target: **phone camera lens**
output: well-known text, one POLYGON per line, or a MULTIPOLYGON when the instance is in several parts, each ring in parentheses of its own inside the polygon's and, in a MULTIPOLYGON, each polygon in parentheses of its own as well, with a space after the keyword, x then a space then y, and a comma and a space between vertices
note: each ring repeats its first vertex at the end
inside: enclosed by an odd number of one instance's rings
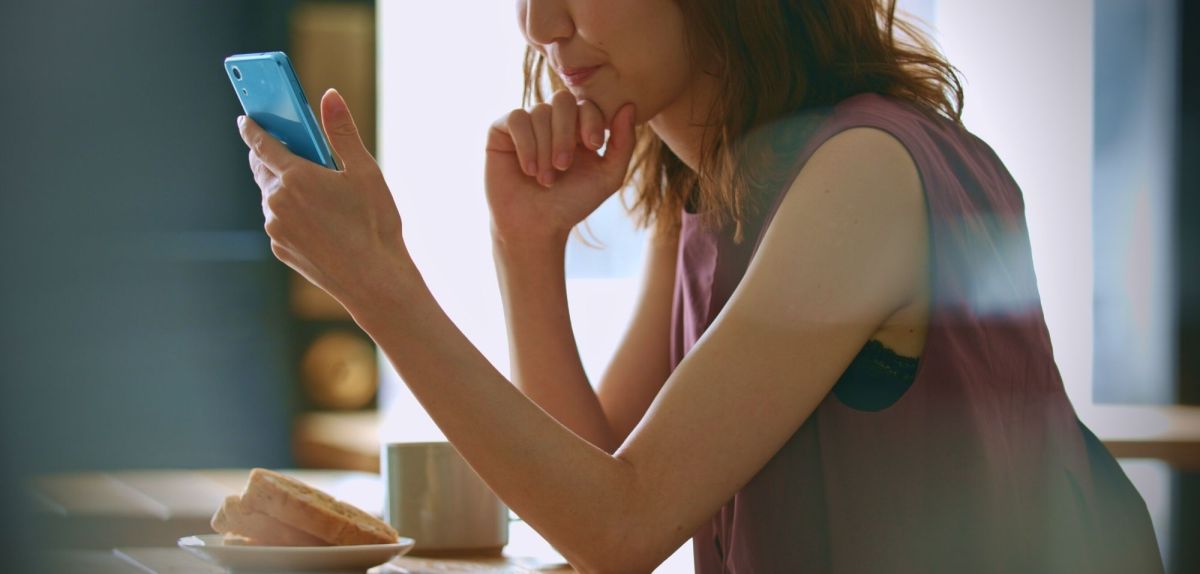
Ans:
POLYGON ((242 80, 242 74, 239 68, 235 66, 232 67, 232 72, 236 80, 242 80))

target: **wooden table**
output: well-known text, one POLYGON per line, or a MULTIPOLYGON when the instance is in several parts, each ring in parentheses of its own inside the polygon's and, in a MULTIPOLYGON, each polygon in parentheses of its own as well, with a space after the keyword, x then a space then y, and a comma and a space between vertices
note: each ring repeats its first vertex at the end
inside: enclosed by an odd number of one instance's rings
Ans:
MULTIPOLYGON (((129 547, 110 550, 66 550, 53 552, 46 567, 51 572, 76 572, 92 574, 227 574, 226 570, 177 548, 151 547, 129 547)), ((574 572, 568 567, 538 565, 534 560, 506 556, 501 558, 485 559, 426 559, 411 557, 401 557, 369 570, 367 574, 418 574, 451 573, 493 574, 533 574, 551 572, 574 572)))
MULTIPOLYGON (((75 473, 37 477, 30 489, 39 509, 33 527, 40 531, 39 539, 53 542, 51 553, 55 571, 111 573, 178 572, 216 573, 224 571, 176 547, 177 538, 211 531, 208 521, 226 496, 242 491, 249 471, 245 469, 189 471, 147 471, 75 473)), ((555 550, 522 521, 510 523, 510 542, 500 558, 427 559, 403 556, 374 571, 379 574, 437 572, 481 572, 512 573, 573 571, 555 550)), ((285 472, 377 515, 382 513, 384 492, 381 477, 372 473, 337 471, 287 471, 285 472)))

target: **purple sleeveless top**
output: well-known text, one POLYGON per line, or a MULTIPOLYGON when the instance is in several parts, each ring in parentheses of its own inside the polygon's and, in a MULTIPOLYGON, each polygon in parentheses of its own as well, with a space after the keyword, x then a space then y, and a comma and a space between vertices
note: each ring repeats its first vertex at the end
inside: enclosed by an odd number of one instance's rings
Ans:
POLYGON ((672 368, 676 367, 721 310, 740 281, 789 184, 818 146, 841 131, 860 126, 887 131, 907 148, 919 171, 928 204, 932 301, 927 341, 910 388, 891 405, 875 411, 857 410, 830 393, 787 443, 692 539, 697 573, 1029 572, 1162 572, 1162 564, 1144 503, 1102 444, 1078 421, 1063 388, 1043 316, 1033 268, 1021 191, 999 159, 984 142, 944 120, 931 119, 906 103, 873 93, 848 98, 830 110, 783 122, 797 134, 786 181, 768 192, 758 217, 744 226, 745 240, 736 245, 729 230, 706 230, 694 214, 684 212, 679 246, 671 339, 672 368))

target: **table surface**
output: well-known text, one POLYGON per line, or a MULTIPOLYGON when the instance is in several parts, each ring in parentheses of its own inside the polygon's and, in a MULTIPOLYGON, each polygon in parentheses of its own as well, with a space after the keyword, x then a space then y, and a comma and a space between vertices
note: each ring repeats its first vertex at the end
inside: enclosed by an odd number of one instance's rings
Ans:
MULTIPOLYGON (((86 571, 100 574, 146 572, 222 572, 176 547, 177 538, 210 531, 209 520, 226 496, 242 491, 249 469, 211 470, 94 472, 42 476, 33 481, 31 493, 40 511, 32 527, 46 534, 39 539, 56 541, 52 558, 63 566, 52 571, 86 571)), ((1098 434, 1115 456, 1127 458, 1155 457, 1179 468, 1200 469, 1200 407, 1118 407, 1102 406, 1080 409, 1080 418, 1098 434)), ((510 542, 500 559, 444 559, 398 558, 372 574, 443 572, 572 572, 560 555, 528 526, 518 521, 510 524, 510 542)), ((355 418, 317 417, 301 422, 298 446, 315 445, 320 453, 353 454, 363 468, 377 468, 378 440, 376 416, 355 418)), ((286 471, 296 477, 372 513, 381 514, 383 506, 383 485, 378 473, 348 471, 286 471)), ((677 568, 684 569, 690 552, 680 552, 677 568)))
MULTIPOLYGON (((144 574, 148 572, 163 574, 226 574, 226 570, 178 548, 156 547, 126 547, 109 550, 61 550, 53 552, 47 565, 51 572, 87 572, 93 574, 144 574)), ((369 570, 367 574, 413 574, 458 573, 504 574, 564 573, 575 572, 569 566, 545 564, 529 557, 509 556, 487 559, 435 559, 404 556, 369 570)))
MULTIPOLYGON (((52 571, 83 571, 100 573, 169 572, 218 573, 221 569, 178 548, 175 543, 179 537, 212 531, 207 522, 226 496, 242 491, 249 469, 216 470, 92 472, 40 476, 32 482, 31 491, 39 510, 37 524, 48 535, 43 539, 56 541, 51 553, 52 571)), ((371 571, 375 574, 441 572, 484 572, 511 573, 572 571, 561 556, 524 522, 510 522, 510 542, 501 557, 441 559, 401 557, 371 571)), ((383 486, 380 476, 371 473, 338 471, 284 471, 293 476, 379 516, 383 507, 383 486)))

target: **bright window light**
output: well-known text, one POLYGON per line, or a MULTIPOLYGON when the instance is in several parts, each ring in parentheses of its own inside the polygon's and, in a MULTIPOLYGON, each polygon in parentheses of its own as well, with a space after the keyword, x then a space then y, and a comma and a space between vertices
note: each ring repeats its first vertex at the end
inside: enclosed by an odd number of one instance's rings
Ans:
MULTIPOLYGON (((520 104, 524 40, 519 32, 514 4, 501 2, 475 3, 468 11, 453 3, 382 3, 378 6, 379 68, 379 158, 403 218, 406 242, 431 290, 452 319, 500 371, 509 373, 508 343, 492 256, 487 207, 483 185, 484 141, 489 124, 520 104), (454 23, 452 29, 432 22, 454 23)), ((645 234, 636 231, 615 195, 590 217, 584 237, 602 247, 590 247, 576 237, 569 242, 566 260, 570 307, 584 368, 596 385, 632 313, 644 254, 645 234)), ((380 359, 383 379, 380 404, 386 416, 382 439, 390 441, 443 440, 442 436, 413 398, 384 357, 380 359)))

